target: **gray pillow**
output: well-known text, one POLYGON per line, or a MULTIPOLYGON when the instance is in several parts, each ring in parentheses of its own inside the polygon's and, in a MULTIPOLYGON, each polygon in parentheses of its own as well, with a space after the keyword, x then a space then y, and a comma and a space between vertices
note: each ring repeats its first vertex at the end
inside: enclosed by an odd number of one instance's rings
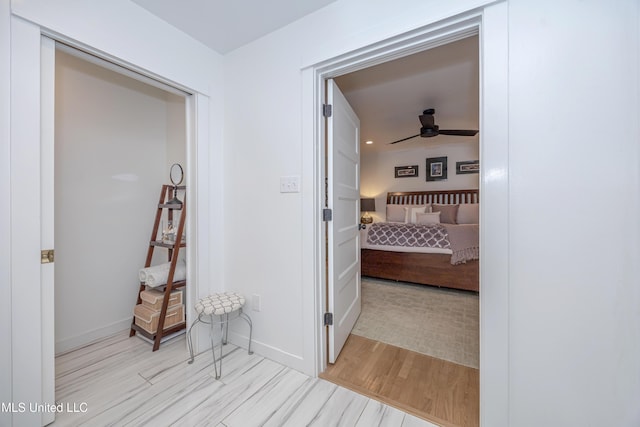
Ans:
POLYGON ((406 213, 404 205, 386 205, 386 222, 394 222, 405 223, 405 217, 406 213))
POLYGON ((457 213, 459 208, 458 204, 445 205, 433 204, 432 207, 432 212, 440 212, 440 222, 443 223, 456 224, 457 213))
POLYGON ((390 204, 386 206, 386 222, 392 222, 405 223, 411 221, 411 213, 410 211, 407 219, 407 208, 420 208, 424 207, 426 212, 430 212, 430 204, 420 205, 398 204, 396 205, 390 204))
POLYGON ((460 204, 457 216, 457 224, 479 224, 479 203, 473 204, 460 204))

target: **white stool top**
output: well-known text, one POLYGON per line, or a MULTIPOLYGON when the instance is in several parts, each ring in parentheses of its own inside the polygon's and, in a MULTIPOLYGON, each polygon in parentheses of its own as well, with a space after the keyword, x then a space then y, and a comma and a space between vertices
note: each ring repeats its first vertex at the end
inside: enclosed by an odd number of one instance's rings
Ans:
POLYGON ((218 293, 207 296, 201 299, 195 304, 195 308, 198 314, 215 315, 219 315, 235 311, 243 307, 245 303, 245 298, 241 294, 234 292, 226 292, 224 293, 218 293))

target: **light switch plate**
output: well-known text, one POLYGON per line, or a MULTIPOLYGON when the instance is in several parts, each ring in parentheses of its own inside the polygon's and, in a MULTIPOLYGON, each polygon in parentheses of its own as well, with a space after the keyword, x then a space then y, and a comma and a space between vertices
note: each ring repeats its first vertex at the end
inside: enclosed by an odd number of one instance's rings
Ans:
POLYGON ((280 193, 296 193, 300 192, 300 176, 281 176, 280 179, 280 193))

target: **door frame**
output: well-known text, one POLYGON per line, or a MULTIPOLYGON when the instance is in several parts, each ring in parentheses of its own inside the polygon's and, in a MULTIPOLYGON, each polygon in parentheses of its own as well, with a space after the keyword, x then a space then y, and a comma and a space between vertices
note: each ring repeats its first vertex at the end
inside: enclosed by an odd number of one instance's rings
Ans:
POLYGON ((482 196, 480 219, 480 288, 480 425, 508 425, 509 391, 509 320, 508 264, 509 254, 508 109, 508 11, 506 0, 450 17, 424 27, 303 68, 303 134, 314 143, 304 144, 303 159, 313 159, 302 166, 313 171, 313 180, 307 183, 315 191, 303 199, 305 224, 313 231, 312 258, 314 265, 302 265, 314 279, 314 288, 304 300, 313 318, 305 318, 305 329, 314 342, 315 375, 325 371, 327 364, 326 352, 327 341, 322 320, 326 304, 326 226, 321 215, 324 202, 326 171, 325 127, 321 107, 325 103, 324 80, 332 78, 477 34, 480 45, 480 175, 480 189, 482 196))
MULTIPOLYGON (((42 138, 53 139, 54 126, 41 119, 41 68, 49 69, 41 56, 41 37, 44 36, 90 54, 124 68, 136 74, 176 88, 189 94, 185 99, 187 177, 189 184, 187 195, 192 207, 188 209, 186 238, 191 243, 187 249, 187 278, 190 284, 186 291, 187 306, 192 306, 197 296, 208 292, 210 243, 208 235, 210 169, 209 164, 209 96, 158 75, 118 58, 110 57, 86 45, 12 15, 11 20, 11 37, 10 154, 11 235, 10 239, 11 275, 10 283, 11 307, 11 402, 43 402, 43 374, 47 370, 42 366, 53 361, 43 359, 43 340, 52 337, 44 337, 42 309, 32 309, 41 305, 43 293, 40 274, 41 225, 40 204, 41 191, 40 146, 42 138)), ((13 418, 13 425, 38 425, 44 414, 24 412, 13 418)), ((190 309, 187 313, 187 325, 195 319, 190 309)))

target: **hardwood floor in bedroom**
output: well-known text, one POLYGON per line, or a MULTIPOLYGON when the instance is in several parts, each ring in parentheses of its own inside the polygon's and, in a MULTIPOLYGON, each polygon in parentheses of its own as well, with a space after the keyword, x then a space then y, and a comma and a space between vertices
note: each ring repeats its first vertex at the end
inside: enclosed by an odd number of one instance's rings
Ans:
POLYGON ((474 369, 355 335, 350 335, 336 363, 328 367, 320 377, 357 392, 446 427, 474 427, 479 425, 479 371, 474 369))

